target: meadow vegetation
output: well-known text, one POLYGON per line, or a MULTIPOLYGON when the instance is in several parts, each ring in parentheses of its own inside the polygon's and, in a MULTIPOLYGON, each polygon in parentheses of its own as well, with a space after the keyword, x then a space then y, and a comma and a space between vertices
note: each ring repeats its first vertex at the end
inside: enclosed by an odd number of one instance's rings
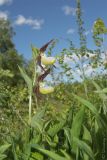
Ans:
POLYGON ((77 8, 76 15, 77 19, 78 31, 80 39, 80 47, 76 47, 71 40, 68 40, 69 46, 70 47, 62 49, 61 53, 57 54, 53 57, 52 53, 54 48, 58 45, 58 40, 53 40, 47 43, 40 48, 31 45, 32 55, 32 59, 28 61, 16 50, 12 40, 14 33, 13 29, 11 26, 10 22, 2 19, 0 21, 0 160, 79 160, 106 160, 107 156, 107 81, 107 54, 103 46, 106 34, 107 34, 107 29, 102 19, 96 17, 96 21, 94 22, 92 27, 93 31, 93 39, 95 43, 95 49, 88 49, 87 46, 85 31, 82 18, 82 11, 80 3, 80 0, 76 0, 77 8), (90 68, 91 73, 86 71, 90 68), (46 79, 47 75, 51 77, 46 79), (78 76, 76 78, 74 73, 78 76))

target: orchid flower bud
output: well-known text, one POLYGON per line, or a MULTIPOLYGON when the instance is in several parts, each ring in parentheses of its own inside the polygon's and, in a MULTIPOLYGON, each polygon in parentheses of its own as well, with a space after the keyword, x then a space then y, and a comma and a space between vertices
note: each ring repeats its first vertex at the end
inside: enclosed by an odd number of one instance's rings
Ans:
POLYGON ((44 54, 41 55, 41 60, 42 64, 46 66, 49 65, 53 65, 55 62, 57 60, 53 57, 48 57, 44 54))

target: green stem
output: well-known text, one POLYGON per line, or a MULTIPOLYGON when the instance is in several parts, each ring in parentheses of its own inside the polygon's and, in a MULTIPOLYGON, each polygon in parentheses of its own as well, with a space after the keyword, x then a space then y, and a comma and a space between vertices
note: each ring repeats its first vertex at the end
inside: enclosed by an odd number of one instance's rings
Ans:
POLYGON ((79 68, 82 74, 82 78, 84 87, 84 91, 87 99, 88 99, 88 89, 87 88, 86 77, 83 65, 83 61, 82 61, 80 56, 78 56, 80 61, 80 65, 79 68))
POLYGON ((76 156, 76 160, 78 160, 79 156, 79 149, 77 147, 76 156))
POLYGON ((83 70, 83 78, 84 82, 83 85, 84 83, 84 88, 85 94, 88 100, 88 91, 87 86, 86 77, 84 72, 84 68, 82 68, 83 70))
POLYGON ((31 117, 32 105, 32 95, 30 93, 29 98, 29 124, 31 124, 31 117))
MULTIPOLYGON (((36 68, 37 70, 37 65, 35 61, 34 62, 34 75, 33 82, 33 86, 35 86, 37 75, 36 68)), ((35 97, 36 105, 37 110, 38 108, 38 102, 37 97, 35 97)))
POLYGON ((34 66, 35 67, 34 69, 34 73, 33 84, 34 87, 36 80, 36 75, 37 77, 36 73, 36 69, 37 67, 35 63, 34 66))

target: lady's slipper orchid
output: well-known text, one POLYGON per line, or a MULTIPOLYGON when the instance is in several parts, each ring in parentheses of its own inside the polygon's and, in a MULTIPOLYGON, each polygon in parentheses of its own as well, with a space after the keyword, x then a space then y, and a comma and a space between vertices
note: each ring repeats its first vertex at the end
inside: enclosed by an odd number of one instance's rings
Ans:
POLYGON ((42 64, 46 66, 49 65, 53 65, 55 62, 57 60, 53 57, 48 57, 44 54, 41 55, 41 60, 42 64))
POLYGON ((39 88, 39 92, 42 94, 48 94, 54 92, 54 88, 52 87, 44 87, 40 86, 39 88))

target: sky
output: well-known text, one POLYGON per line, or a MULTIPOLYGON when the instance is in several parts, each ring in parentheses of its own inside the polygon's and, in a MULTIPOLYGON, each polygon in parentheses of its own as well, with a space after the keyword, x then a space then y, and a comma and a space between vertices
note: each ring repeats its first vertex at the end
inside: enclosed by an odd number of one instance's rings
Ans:
MULTIPOLYGON (((31 57, 31 44, 39 48, 49 41, 50 40, 54 38, 58 38, 59 42, 56 46, 53 54, 58 54, 63 48, 68 47, 68 42, 65 40, 68 39, 68 38, 74 42, 77 47, 79 43, 79 37, 77 32, 76 15, 75 13, 76 9, 76 0, 0 0, 0 18, 9 19, 11 20, 13 27, 13 28, 16 33, 16 34, 13 39, 16 48, 20 54, 23 54, 26 59, 30 59, 31 57)), ((89 49, 94 47, 94 43, 92 39, 92 34, 91 32, 94 21, 99 17, 103 19, 107 27, 107 0, 81 0, 81 5, 83 12, 83 19, 85 23, 84 26, 86 30, 86 33, 88 45, 89 49)))

